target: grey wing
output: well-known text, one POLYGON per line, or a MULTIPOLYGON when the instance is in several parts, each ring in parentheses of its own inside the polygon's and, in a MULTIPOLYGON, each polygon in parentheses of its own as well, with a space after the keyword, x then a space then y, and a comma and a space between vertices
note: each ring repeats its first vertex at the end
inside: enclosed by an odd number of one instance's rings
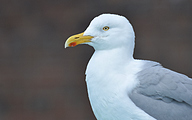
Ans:
POLYGON ((192 79, 186 76, 170 70, 163 67, 157 64, 150 67, 146 68, 138 73, 137 75, 140 82, 140 83, 129 95, 130 99, 135 103, 135 105, 144 110, 144 111, 158 120, 192 120, 192 79))

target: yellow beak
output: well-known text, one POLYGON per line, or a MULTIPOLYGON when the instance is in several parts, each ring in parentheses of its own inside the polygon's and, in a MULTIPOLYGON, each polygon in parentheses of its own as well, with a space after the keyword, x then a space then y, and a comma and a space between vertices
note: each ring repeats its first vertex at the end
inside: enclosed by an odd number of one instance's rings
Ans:
POLYGON ((90 42, 92 41, 90 40, 94 37, 92 36, 83 36, 84 33, 79 33, 81 34, 74 35, 68 38, 66 42, 65 43, 65 48, 68 47, 73 47, 79 44, 90 42))

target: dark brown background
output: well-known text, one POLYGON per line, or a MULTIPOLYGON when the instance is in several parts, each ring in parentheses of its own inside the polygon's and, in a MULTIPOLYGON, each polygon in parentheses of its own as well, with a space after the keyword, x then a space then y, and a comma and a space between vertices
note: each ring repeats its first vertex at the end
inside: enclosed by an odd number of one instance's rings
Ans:
POLYGON ((84 72, 88 61, 93 53, 93 49, 89 46, 83 45, 67 49, 62 48, 63 43, 70 35, 83 32, 94 17, 102 13, 117 13, 126 16, 133 25, 136 32, 136 39, 135 58, 152 60, 160 62, 166 67, 185 74, 192 77, 192 15, 192 0, 161 0, 157 1, 151 0, 1 0, 0 3, 0 120, 93 120, 95 119, 89 104, 87 96, 84 72))

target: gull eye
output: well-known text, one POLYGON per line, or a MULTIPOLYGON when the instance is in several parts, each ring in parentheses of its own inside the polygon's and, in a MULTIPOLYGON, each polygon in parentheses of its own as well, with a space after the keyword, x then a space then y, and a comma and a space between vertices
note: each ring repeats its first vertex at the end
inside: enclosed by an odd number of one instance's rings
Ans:
POLYGON ((103 28, 104 32, 105 31, 109 30, 109 28, 110 27, 106 26, 104 27, 103 28))

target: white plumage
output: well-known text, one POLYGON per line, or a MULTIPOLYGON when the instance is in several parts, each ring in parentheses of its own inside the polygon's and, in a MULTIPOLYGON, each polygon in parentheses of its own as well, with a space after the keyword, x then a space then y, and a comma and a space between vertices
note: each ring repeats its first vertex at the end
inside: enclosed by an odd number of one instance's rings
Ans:
POLYGON ((102 14, 92 20, 85 32, 71 37, 65 42, 65 47, 75 46, 79 44, 89 44, 95 49, 94 53, 88 64, 86 72, 86 79, 88 94, 93 111, 98 120, 156 120, 154 119, 163 120, 192 120, 192 115, 189 113, 192 113, 192 80, 186 76, 169 70, 163 67, 158 63, 150 61, 140 60, 135 60, 133 57, 135 35, 132 26, 126 18, 122 16, 111 14, 102 14), (174 112, 169 112, 170 109, 174 112))

